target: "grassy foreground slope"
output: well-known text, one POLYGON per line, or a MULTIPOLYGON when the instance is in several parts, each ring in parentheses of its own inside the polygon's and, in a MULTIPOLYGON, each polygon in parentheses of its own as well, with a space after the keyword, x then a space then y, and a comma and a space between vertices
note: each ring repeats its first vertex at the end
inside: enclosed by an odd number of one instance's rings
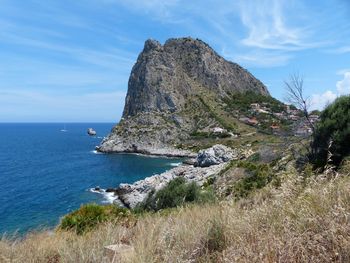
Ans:
POLYGON ((54 233, 44 232, 31 234, 22 240, 3 238, 0 243, 0 262, 107 262, 103 254, 103 246, 122 242, 134 246, 134 251, 125 258, 124 262, 350 262, 350 186, 349 169, 342 169, 338 176, 298 176, 295 170, 284 174, 281 186, 277 189, 271 185, 257 191, 249 197, 236 202, 224 201, 218 204, 194 205, 142 216, 134 226, 122 226, 111 222, 102 224, 96 229, 83 235, 61 231, 54 233))

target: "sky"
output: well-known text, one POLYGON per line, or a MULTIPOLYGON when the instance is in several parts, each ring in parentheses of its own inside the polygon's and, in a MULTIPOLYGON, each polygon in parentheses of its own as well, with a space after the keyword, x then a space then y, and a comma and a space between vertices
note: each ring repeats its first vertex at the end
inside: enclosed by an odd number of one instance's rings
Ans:
POLYGON ((117 122, 120 118, 123 109, 129 75, 138 55, 142 51, 145 40, 152 38, 164 43, 168 38, 192 36, 206 42, 226 59, 237 63, 246 68, 267 86, 272 96, 283 101, 285 97, 284 83, 291 74, 298 73, 303 77, 305 93, 311 100, 313 109, 321 109, 338 96, 350 93, 350 0, 191 0, 78 0, 74 1, 62 0, 0 0, 0 122, 117 122))

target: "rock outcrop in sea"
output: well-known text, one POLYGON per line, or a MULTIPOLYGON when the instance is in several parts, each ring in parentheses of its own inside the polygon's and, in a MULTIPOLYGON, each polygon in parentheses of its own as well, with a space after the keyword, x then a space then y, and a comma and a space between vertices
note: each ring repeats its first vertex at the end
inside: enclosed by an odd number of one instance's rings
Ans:
POLYGON ((87 133, 87 134, 91 136, 95 136, 97 134, 96 131, 91 128, 88 128, 87 133))
POLYGON ((191 135, 208 127, 220 127, 230 130, 230 127, 222 127, 226 124, 210 110, 218 105, 223 105, 226 97, 234 93, 251 91, 262 95, 269 96, 268 90, 262 83, 246 70, 237 64, 228 61, 221 57, 208 45, 201 40, 189 38, 168 39, 163 46, 156 40, 147 40, 142 51, 133 67, 129 80, 127 94, 122 119, 96 149, 102 152, 127 152, 158 155, 177 156, 194 156, 194 153, 181 147, 183 143, 190 139, 191 135))

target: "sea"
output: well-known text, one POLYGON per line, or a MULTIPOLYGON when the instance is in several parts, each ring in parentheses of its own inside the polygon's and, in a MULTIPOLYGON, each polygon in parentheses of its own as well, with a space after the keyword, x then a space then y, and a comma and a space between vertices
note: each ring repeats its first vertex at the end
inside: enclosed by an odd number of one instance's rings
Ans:
POLYGON ((3 123, 0 126, 0 235, 21 235, 26 233, 43 229, 52 229, 58 224, 61 217, 87 203, 107 204, 112 203, 115 198, 112 194, 105 193, 101 194, 94 192, 93 188, 98 186, 104 189, 111 187, 116 187, 121 183, 132 183, 143 178, 166 171, 181 163, 181 159, 150 157, 132 154, 103 154, 96 152, 95 148, 110 131, 114 125, 111 123, 3 123), (88 128, 92 128, 97 131, 97 136, 90 136, 86 133, 88 128))

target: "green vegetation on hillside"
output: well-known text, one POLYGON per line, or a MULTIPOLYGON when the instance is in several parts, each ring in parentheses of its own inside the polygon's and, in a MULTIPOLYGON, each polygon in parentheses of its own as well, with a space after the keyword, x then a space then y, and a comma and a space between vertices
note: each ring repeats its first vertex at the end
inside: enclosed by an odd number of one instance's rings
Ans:
POLYGON ((232 190, 235 198, 238 199, 246 197, 256 189, 261 189, 273 180, 276 176, 268 164, 262 164, 244 161, 241 161, 236 164, 236 166, 241 168, 245 168, 248 173, 248 175, 234 184, 232 190))
MULTIPOLYGON (((285 117, 276 117, 275 114, 286 114, 286 105, 274 98, 270 96, 266 96, 249 91, 242 93, 231 93, 228 97, 224 98, 224 102, 226 103, 225 110, 230 112, 238 118, 243 117, 254 118, 257 122, 256 128, 263 133, 270 134, 274 132, 271 128, 272 125, 278 125, 280 131, 286 132, 290 132, 293 122, 289 119, 285 117), (261 111, 254 110, 252 107, 253 104, 258 105, 261 111)), ((295 106, 290 106, 290 109, 296 110, 295 106)))
POLYGON ((95 204, 88 204, 82 206, 77 210, 63 217, 59 226, 59 229, 64 230, 74 230, 78 234, 82 234, 95 228, 101 223, 109 221, 116 220, 120 222, 124 221, 130 218, 131 214, 129 210, 124 208, 117 207, 116 205, 108 205, 104 206, 95 204))
POLYGON ((227 108, 230 110, 238 110, 243 113, 249 112, 247 111, 251 109, 251 104, 254 103, 264 104, 264 103, 268 105, 272 112, 279 112, 284 111, 285 107, 283 103, 282 103, 276 99, 270 96, 266 96, 250 91, 246 91, 248 92, 243 92, 231 93, 228 97, 224 98, 224 102, 227 104, 227 108))
POLYGON ((186 180, 182 177, 177 177, 171 181, 162 189, 156 192, 152 191, 145 200, 145 201, 138 205, 138 207, 134 210, 138 212, 147 211, 158 211, 162 209, 171 208, 181 206, 186 203, 197 202, 202 202, 200 203, 216 200, 212 192, 207 190, 203 190, 194 182, 190 183, 186 183, 186 180))
POLYGON ((209 104, 203 97, 199 96, 198 97, 198 98, 212 118, 216 120, 222 127, 230 131, 234 131, 236 127, 235 124, 226 120, 219 114, 218 115, 217 109, 209 105, 209 104))

